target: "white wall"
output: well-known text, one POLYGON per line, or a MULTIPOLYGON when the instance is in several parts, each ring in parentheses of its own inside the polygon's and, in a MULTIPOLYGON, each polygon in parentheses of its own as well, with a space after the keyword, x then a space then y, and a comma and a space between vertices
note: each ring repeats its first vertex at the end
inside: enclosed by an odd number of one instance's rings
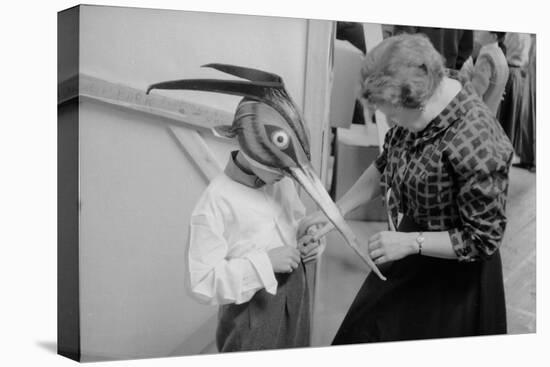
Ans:
MULTIPOLYGON (((213 62, 229 63, 268 70, 283 76, 288 91, 297 103, 301 105, 303 98, 306 37, 306 21, 299 19, 162 10, 151 10, 130 8, 83 6, 81 20, 81 72, 111 80, 122 82, 137 88, 145 88, 154 82, 182 78, 233 78, 226 74, 199 66, 213 62)), ((182 92, 186 99, 232 111, 236 97, 208 93, 182 92)))
MULTIPOLYGON (((94 102, 81 102, 80 117, 80 197, 81 201, 80 232, 81 345, 83 360, 148 357, 198 353, 206 347, 205 334, 213 342, 216 308, 198 304, 187 294, 185 286, 186 272, 185 256, 189 215, 206 182, 167 132, 164 123, 143 115, 114 108, 94 102)), ((83 6, 81 10, 80 71, 109 81, 143 89, 151 83, 170 79, 200 77, 225 78, 223 73, 199 69, 200 65, 211 62, 233 63, 272 71, 283 77, 290 93, 299 105, 303 103, 306 32, 306 20, 106 7, 83 6)), ((238 98, 207 93, 185 92, 178 94, 186 99, 232 112, 238 98)), ((208 144, 223 166, 233 146, 210 137, 206 137, 208 144)))

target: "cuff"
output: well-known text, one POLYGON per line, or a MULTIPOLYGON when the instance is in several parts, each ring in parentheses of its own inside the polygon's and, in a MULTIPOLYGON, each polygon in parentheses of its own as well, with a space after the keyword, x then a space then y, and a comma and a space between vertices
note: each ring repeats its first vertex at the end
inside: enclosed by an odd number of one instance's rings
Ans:
POLYGON ((252 264, 258 275, 266 291, 274 296, 276 294, 278 285, 270 259, 265 251, 256 250, 249 253, 246 256, 252 264))
POLYGON ((479 253, 475 246, 471 242, 464 239, 462 231, 456 228, 454 228, 448 231, 453 249, 457 256, 459 261, 468 262, 476 261, 479 257, 479 253))

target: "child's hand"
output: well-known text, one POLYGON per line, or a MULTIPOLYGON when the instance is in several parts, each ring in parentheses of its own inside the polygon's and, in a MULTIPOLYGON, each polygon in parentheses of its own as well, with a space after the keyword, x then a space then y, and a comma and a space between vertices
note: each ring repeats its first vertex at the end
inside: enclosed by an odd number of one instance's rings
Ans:
POLYGON ((293 248, 289 246, 281 246, 268 251, 268 256, 272 264, 275 273, 290 273, 299 266, 300 260, 300 254, 297 249, 293 248))
POLYGON ((314 235, 317 229, 318 229, 316 225, 312 225, 306 230, 306 234, 301 237, 298 241, 298 248, 303 262, 306 263, 312 261, 316 261, 318 257, 324 250, 324 245, 321 245, 320 240, 314 241, 314 235))

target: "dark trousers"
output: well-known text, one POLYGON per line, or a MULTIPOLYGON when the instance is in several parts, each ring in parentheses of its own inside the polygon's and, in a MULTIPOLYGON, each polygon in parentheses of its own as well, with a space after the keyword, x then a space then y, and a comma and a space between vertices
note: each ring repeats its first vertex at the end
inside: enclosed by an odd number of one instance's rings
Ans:
POLYGON ((263 289, 257 292, 250 301, 239 305, 231 304, 221 306, 219 310, 219 319, 216 337, 217 347, 220 352, 244 351, 301 347, 310 346, 310 312, 309 293, 305 273, 304 265, 300 264, 299 268, 288 274, 280 273, 276 274, 278 286, 276 295, 271 295, 263 289))

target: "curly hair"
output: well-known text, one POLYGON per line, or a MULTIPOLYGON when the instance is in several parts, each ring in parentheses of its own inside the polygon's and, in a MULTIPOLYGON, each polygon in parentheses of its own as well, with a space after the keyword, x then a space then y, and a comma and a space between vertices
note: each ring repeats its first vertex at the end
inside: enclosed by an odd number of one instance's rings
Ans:
POLYGON ((431 97, 442 80, 444 75, 444 59, 435 49, 428 38, 422 34, 401 34, 396 36, 387 38, 368 53, 365 59, 362 70, 362 77, 363 81, 361 95, 372 105, 387 103, 395 107, 422 108, 426 101, 431 97))

